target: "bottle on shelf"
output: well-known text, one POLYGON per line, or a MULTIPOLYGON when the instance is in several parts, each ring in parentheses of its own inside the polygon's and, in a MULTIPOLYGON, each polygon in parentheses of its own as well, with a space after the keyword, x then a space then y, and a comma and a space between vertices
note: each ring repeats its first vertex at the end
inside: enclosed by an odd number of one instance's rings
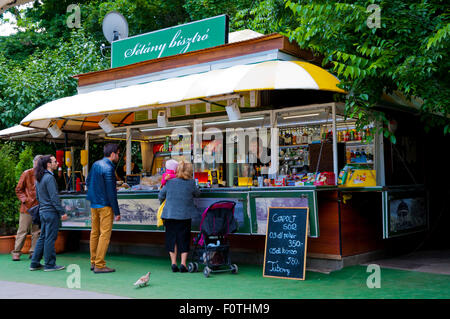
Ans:
POLYGON ((366 128, 365 133, 365 140, 366 140, 370 139, 368 138, 371 137, 371 132, 370 128, 366 128))
POLYGON ((283 130, 280 130, 279 133, 279 145, 281 146, 285 145, 285 142, 283 134, 283 130))
POLYGON ((164 150, 165 152, 169 151, 169 136, 166 136, 165 142, 164 145, 164 150))
POLYGON ((289 129, 287 130, 286 139, 286 144, 288 145, 292 145, 292 137, 291 130, 289 129))
POLYGON ((344 142, 347 142, 349 139, 348 130, 345 130, 344 133, 344 140, 343 138, 344 142))
POLYGON ((306 130, 304 127, 303 132, 301 139, 301 144, 307 144, 308 142, 308 135, 306 130))

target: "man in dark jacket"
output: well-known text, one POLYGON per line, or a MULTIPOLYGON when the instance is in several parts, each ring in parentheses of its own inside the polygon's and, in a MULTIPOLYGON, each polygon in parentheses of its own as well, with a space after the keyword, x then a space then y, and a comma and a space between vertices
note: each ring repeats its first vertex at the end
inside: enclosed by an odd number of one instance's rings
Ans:
POLYGON ((44 268, 44 271, 55 271, 62 270, 66 267, 56 265, 56 259, 55 242, 57 238, 60 222, 68 219, 64 209, 61 204, 56 181, 53 174, 58 165, 56 158, 51 155, 45 155, 40 158, 35 169, 36 187, 36 197, 39 203, 39 212, 41 223, 41 232, 38 240, 31 260, 30 269, 32 271, 44 268), (43 256, 45 261, 44 266, 39 263, 43 256))
POLYGON ((91 269, 96 273, 107 273, 116 271, 112 268, 106 267, 105 257, 109 244, 112 231, 113 221, 120 221, 120 212, 117 199, 117 195, 115 171, 115 165, 119 159, 119 148, 117 144, 108 144, 104 146, 104 158, 95 162, 92 166, 87 178, 87 185, 88 189, 87 198, 91 204, 91 226, 90 243, 91 269))
POLYGON ((38 204, 36 197, 34 170, 41 155, 37 155, 33 161, 33 168, 24 171, 21 176, 15 191, 17 196, 21 203, 19 225, 14 248, 12 252, 12 261, 20 261, 21 251, 25 242, 27 234, 31 226, 31 247, 29 251, 30 259, 35 247, 40 233, 40 229, 39 225, 32 225, 32 217, 28 211, 32 207, 38 204))

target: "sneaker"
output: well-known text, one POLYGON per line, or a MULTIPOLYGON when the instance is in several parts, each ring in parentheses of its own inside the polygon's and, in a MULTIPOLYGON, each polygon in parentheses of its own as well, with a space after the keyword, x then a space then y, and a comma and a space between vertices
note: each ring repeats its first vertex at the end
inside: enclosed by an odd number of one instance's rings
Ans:
POLYGON ((29 270, 32 271, 40 270, 44 268, 45 267, 41 264, 38 265, 40 266, 30 266, 29 270))
POLYGON ((179 269, 177 265, 176 264, 172 264, 171 268, 172 270, 172 272, 179 272, 179 269))
POLYGON ((188 270, 185 266, 181 264, 180 268, 180 272, 183 273, 189 272, 188 271, 188 270))
POLYGON ((20 254, 16 253, 13 253, 12 256, 12 260, 15 261, 20 261, 20 254))
POLYGON ((95 273, 108 273, 115 272, 115 269, 107 267, 101 268, 99 268, 95 267, 93 271, 95 273))
POLYGON ((54 267, 44 269, 44 271, 57 271, 65 269, 65 266, 60 266, 57 265, 53 266, 54 267))
POLYGON ((93 271, 94 271, 95 267, 95 265, 96 264, 92 263, 91 264, 90 270, 93 271))

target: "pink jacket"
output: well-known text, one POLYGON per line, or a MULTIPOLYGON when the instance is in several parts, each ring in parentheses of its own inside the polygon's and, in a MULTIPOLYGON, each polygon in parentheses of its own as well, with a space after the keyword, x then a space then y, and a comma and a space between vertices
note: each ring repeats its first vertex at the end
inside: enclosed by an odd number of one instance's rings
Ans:
POLYGON ((173 170, 171 170, 167 169, 165 173, 163 175, 161 181, 161 187, 163 187, 165 185, 166 181, 166 176, 168 176, 167 180, 170 179, 172 179, 176 177, 176 172, 173 170))

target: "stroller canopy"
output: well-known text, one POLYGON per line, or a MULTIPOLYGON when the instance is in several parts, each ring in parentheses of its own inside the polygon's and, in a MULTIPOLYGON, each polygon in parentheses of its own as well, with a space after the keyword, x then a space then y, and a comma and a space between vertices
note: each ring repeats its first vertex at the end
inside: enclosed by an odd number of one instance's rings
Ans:
POLYGON ((200 229, 201 233, 207 236, 225 236, 238 230, 238 223, 234 216, 234 210, 236 203, 231 201, 220 201, 211 205, 206 209, 202 215, 202 219, 200 225, 200 229))

